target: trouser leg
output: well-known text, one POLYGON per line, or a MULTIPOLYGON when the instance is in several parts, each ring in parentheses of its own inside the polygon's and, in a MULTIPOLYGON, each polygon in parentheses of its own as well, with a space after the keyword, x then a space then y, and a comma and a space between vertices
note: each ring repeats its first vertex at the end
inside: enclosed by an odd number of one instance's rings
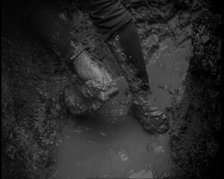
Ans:
POLYGON ((162 133, 168 130, 169 126, 169 123, 165 115, 158 109, 155 101, 150 89, 148 81, 148 77, 138 36, 136 28, 128 13, 120 3, 120 2, 115 0, 111 1, 107 0, 98 0, 103 3, 94 5, 98 5, 98 9, 94 10, 92 18, 96 25, 105 35, 105 39, 108 43, 109 47, 123 70, 124 75, 126 78, 133 95, 132 101, 133 101, 132 107, 133 115, 143 123, 144 128, 151 132, 155 132, 162 133), (101 5, 105 5, 104 9, 101 5), (107 8, 107 12, 103 10, 107 8), (99 18, 104 16, 104 19, 99 18))
POLYGON ((124 26, 121 30, 114 34, 108 41, 109 46, 111 50, 115 56, 121 66, 123 70, 124 75, 126 78, 129 84, 130 88, 133 92, 137 92, 142 90, 146 91, 150 91, 150 90, 146 68, 143 56, 142 51, 137 33, 136 28, 133 22, 129 22, 128 24, 124 26))
POLYGON ((148 77, 139 40, 136 28, 133 22, 132 17, 125 9, 122 5, 119 0, 100 0, 96 1, 92 0, 89 0, 90 4, 90 15, 92 18, 94 23, 99 30, 100 33, 102 33, 111 50, 116 58, 118 62, 121 66, 123 70, 124 75, 126 78, 132 91, 149 90, 148 77))
POLYGON ((112 37, 109 39, 108 43, 112 51, 122 68, 125 76, 127 80, 133 95, 132 100, 132 112, 133 116, 140 120, 143 124, 144 128, 153 133, 162 133, 166 132, 169 128, 169 122, 167 118, 163 112, 158 109, 157 104, 153 95, 150 89, 148 81, 148 76, 146 71, 146 67, 144 62, 142 53, 141 48, 135 26, 134 26, 133 22, 131 22, 125 26, 112 37))

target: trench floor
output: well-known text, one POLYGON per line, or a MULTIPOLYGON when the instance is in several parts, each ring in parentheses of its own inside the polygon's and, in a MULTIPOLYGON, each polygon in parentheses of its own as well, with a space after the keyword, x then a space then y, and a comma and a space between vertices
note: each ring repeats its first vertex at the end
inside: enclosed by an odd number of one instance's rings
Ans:
MULTIPOLYGON (((172 164, 170 146, 170 137, 168 133, 160 135, 153 135, 144 130, 139 122, 128 114, 128 105, 126 104, 131 98, 125 93, 128 88, 127 82, 121 77, 118 81, 120 92, 116 98, 112 99, 94 116, 87 116, 80 119, 71 119, 75 121, 70 123, 63 129, 63 139, 59 144, 58 148, 57 169, 55 174, 58 179, 73 179, 96 178, 153 178, 169 176, 172 164)), ((172 39, 168 38, 161 43, 158 51, 151 57, 147 66, 150 83, 153 93, 156 97, 158 104, 162 110, 172 104, 172 100, 181 96, 179 92, 183 91, 182 86, 188 65, 188 60, 191 54, 191 41, 187 40, 177 47, 172 39)))

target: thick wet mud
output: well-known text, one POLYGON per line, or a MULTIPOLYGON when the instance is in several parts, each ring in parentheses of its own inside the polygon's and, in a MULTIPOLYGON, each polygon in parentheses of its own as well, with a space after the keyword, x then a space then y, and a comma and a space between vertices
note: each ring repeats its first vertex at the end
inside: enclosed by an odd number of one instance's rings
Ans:
MULTIPOLYGON (((161 135, 153 135, 144 130, 139 122, 128 114, 130 95, 127 95, 128 85, 122 76, 117 82, 120 92, 116 98, 112 99, 100 109, 95 116, 88 116, 77 119, 71 117, 73 122, 69 124, 64 128, 63 135, 63 140, 59 141, 59 146, 57 164, 57 170, 55 174, 56 178, 60 179, 95 178, 152 178, 169 176, 172 164, 170 146, 170 137, 168 133, 161 135)), ((188 65, 188 60, 191 54, 191 41, 187 40, 177 47, 172 39, 167 38, 160 45, 159 50, 154 53, 147 66, 149 78, 153 93, 156 96, 158 104, 163 111, 171 104, 173 99, 180 98, 182 89, 182 85, 188 65)))

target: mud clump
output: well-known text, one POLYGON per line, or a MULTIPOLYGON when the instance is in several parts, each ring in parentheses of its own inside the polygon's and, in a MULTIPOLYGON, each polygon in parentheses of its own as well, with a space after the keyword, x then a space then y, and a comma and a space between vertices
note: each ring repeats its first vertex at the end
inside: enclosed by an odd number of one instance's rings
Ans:
POLYGON ((130 10, 131 14, 134 16, 136 21, 139 22, 159 23, 163 23, 165 22, 175 15, 177 11, 178 11, 177 6, 178 1, 174 2, 175 1, 161 0, 144 1, 138 0, 123 0, 123 3, 126 8, 130 10), (144 11, 148 10, 147 11, 147 12, 144 11))
POLYGON ((221 92, 220 88, 221 82, 221 17, 220 15, 209 10, 203 10, 193 22, 193 33, 192 37, 193 49, 193 57, 191 58, 187 76, 185 82, 185 92, 182 101, 173 108, 172 116, 173 122, 171 132, 172 140, 171 144, 172 150, 172 157, 176 165, 175 172, 177 177, 192 178, 217 178, 221 177, 220 163, 221 157, 220 145, 221 139, 221 92))
POLYGON ((98 109, 103 105, 103 102, 99 100, 94 100, 91 98, 87 98, 83 97, 83 95, 77 87, 71 85, 67 87, 64 92, 65 102, 67 108, 71 114, 76 115, 81 115, 85 113, 85 114, 87 113, 91 114, 92 113, 98 109))

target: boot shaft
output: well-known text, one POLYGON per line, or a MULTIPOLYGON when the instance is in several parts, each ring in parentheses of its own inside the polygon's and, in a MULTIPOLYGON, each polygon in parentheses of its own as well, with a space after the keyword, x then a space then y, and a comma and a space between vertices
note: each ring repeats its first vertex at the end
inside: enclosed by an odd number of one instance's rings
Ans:
POLYGON ((150 88, 148 82, 148 76, 146 70, 145 62, 144 61, 140 44, 136 28, 133 22, 131 22, 121 29, 108 40, 108 44, 110 48, 116 59, 120 65, 123 71, 123 73, 129 84, 130 89, 134 92, 137 92, 142 90, 146 91, 150 91, 150 88))

